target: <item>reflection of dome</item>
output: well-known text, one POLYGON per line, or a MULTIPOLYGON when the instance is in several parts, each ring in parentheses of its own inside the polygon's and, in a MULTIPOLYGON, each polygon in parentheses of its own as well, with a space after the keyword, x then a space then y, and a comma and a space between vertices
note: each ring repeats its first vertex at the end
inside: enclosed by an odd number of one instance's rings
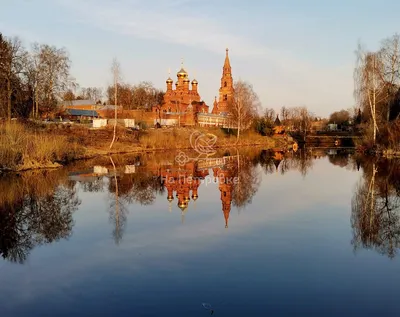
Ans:
POLYGON ((193 193, 192 198, 194 201, 198 199, 198 195, 194 195, 193 193))
POLYGON ((167 199, 170 203, 173 199, 173 195, 171 195, 167 197, 167 199))
POLYGON ((187 202, 180 202, 179 204, 178 202, 178 207, 183 211, 187 209, 188 205, 187 202))
POLYGON ((173 80, 169 77, 166 81, 167 84, 172 84, 173 82, 173 80))
POLYGON ((190 200, 189 196, 186 196, 184 199, 185 202, 189 202, 190 200))
POLYGON ((177 77, 187 77, 188 74, 187 73, 183 68, 183 66, 177 74, 177 77))

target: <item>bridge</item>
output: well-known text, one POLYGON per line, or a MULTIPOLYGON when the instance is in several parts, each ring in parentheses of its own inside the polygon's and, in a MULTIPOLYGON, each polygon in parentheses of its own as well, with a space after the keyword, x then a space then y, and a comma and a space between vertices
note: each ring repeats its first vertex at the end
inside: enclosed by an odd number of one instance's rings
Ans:
POLYGON ((309 134, 303 135, 305 134, 294 133, 290 135, 299 143, 304 143, 308 145, 316 146, 329 147, 336 147, 340 146, 349 147, 354 147, 355 145, 354 141, 362 138, 361 136, 353 134, 349 134, 348 132, 324 132, 322 133, 313 134, 309 134))

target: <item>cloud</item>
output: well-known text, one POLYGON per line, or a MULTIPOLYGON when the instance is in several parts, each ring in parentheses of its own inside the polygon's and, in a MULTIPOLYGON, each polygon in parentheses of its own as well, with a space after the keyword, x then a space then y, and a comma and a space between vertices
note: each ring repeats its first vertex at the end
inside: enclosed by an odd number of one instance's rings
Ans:
MULTIPOLYGON (((246 36, 232 32, 229 21, 237 18, 228 10, 220 18, 212 17, 206 9, 216 7, 214 2, 207 0, 138 1, 119 0, 115 1, 101 0, 57 0, 60 5, 71 11, 77 22, 89 25, 96 28, 131 37, 147 39, 186 46, 218 54, 224 54, 224 48, 229 47, 239 63, 247 63, 250 67, 243 68, 241 74, 234 65, 236 75, 258 83, 262 103, 264 107, 298 106, 303 105, 310 106, 311 110, 320 115, 327 115, 336 108, 346 108, 353 105, 351 65, 331 66, 318 66, 299 57, 294 52, 283 51, 276 47, 271 47, 261 39, 253 38, 251 33, 246 36)), ((242 23, 246 35, 246 25, 253 23, 244 17, 237 23, 242 23)), ((216 92, 202 91, 208 101, 216 92)))
POLYGON ((220 54, 222 45, 234 49, 236 55, 245 57, 266 54, 265 48, 245 38, 232 34, 225 28, 206 16, 192 10, 187 10, 187 4, 192 4, 197 1, 189 0, 171 1, 162 1, 134 2, 121 1, 114 3, 103 1, 86 0, 81 2, 76 0, 67 1, 59 0, 60 4, 74 11, 80 22, 87 23, 99 28, 121 34, 130 35, 140 38, 151 39, 205 49, 220 54))

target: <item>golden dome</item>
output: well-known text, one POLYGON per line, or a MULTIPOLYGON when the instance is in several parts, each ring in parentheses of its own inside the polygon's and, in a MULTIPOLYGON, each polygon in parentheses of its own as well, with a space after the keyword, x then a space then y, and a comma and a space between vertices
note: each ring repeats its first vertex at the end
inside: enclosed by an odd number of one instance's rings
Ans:
POLYGON ((168 196, 167 199, 170 203, 173 199, 173 196, 171 195, 172 196, 168 196))
POLYGON ((186 202, 189 202, 190 200, 190 198, 188 196, 184 198, 185 203, 186 202))
POLYGON ((167 84, 172 84, 173 82, 173 80, 169 77, 166 81, 167 84))
POLYGON ((186 202, 182 202, 178 204, 178 207, 183 211, 187 209, 188 205, 186 202))
POLYGON ((193 79, 192 84, 197 85, 198 83, 196 79, 193 79))
POLYGON ((198 195, 192 195, 192 199, 195 200, 199 199, 198 198, 198 195))
POLYGON ((185 77, 183 81, 186 83, 189 83, 190 82, 189 78, 186 77, 186 79, 185 77))
POLYGON ((177 77, 187 77, 188 75, 184 68, 182 67, 178 73, 177 72, 177 77))

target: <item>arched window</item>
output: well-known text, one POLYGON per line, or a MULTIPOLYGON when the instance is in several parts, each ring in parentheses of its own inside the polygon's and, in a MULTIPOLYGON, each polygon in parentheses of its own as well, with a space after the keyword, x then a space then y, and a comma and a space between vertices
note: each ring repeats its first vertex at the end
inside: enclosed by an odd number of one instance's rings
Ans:
POLYGON ((224 87, 227 87, 227 82, 225 80, 224 85, 224 87))
POLYGON ((226 101, 227 101, 227 97, 226 93, 223 97, 223 100, 226 101))

